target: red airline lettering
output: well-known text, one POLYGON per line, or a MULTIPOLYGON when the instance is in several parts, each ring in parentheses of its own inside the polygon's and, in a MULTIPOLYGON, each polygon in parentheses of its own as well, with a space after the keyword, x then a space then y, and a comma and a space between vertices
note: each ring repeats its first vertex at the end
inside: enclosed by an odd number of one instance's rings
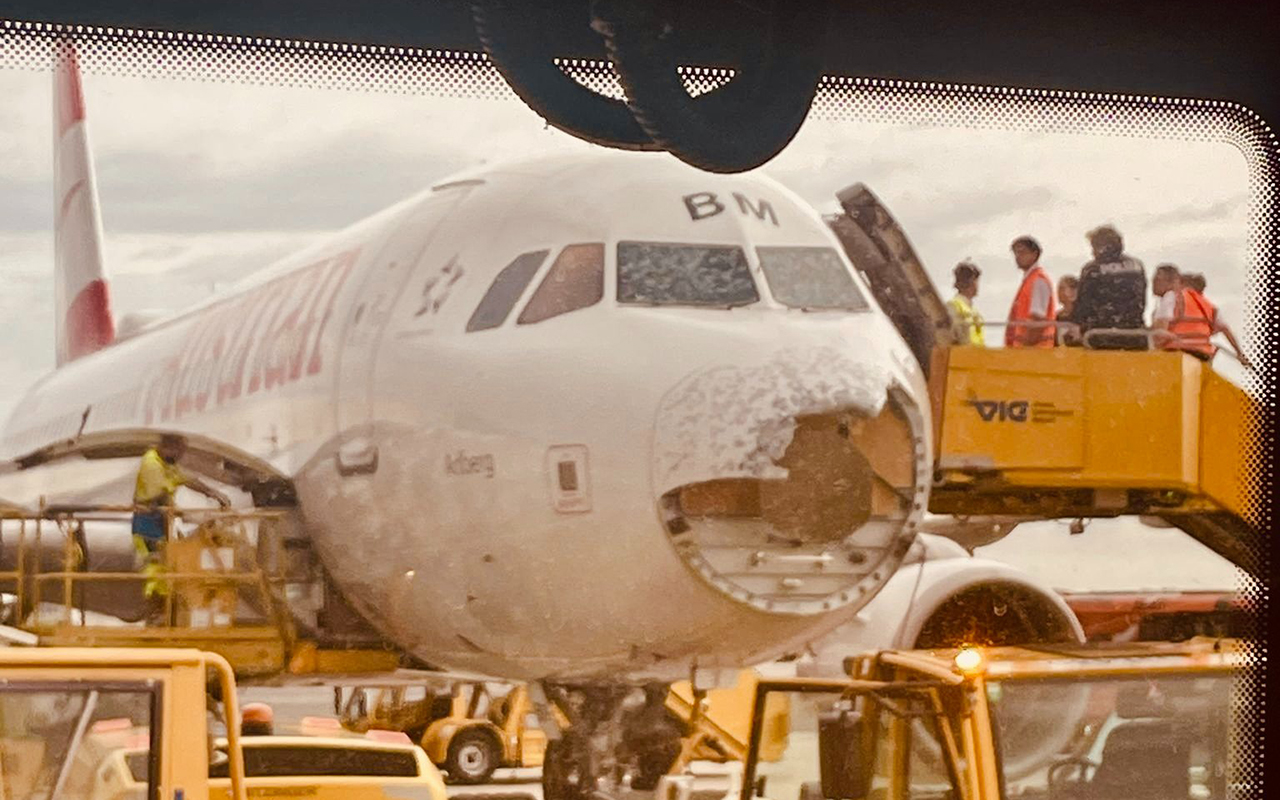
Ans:
POLYGON ((162 363, 143 395, 143 412, 147 425, 205 411, 211 403, 217 408, 246 394, 292 382, 306 375, 321 373, 323 334, 339 292, 355 264, 359 250, 351 250, 301 268, 202 312, 186 323, 188 335, 181 350, 162 363))

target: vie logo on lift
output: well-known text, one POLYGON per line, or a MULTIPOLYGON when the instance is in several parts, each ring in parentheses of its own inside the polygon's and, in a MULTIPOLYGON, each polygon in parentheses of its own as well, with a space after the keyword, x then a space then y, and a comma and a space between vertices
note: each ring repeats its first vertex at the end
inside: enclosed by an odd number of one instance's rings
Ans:
POLYGON ((965 402, 974 407, 983 422, 1005 421, 1022 423, 1028 421, 1030 402, 1025 400, 1015 400, 1011 401, 1001 400, 969 400, 965 402))

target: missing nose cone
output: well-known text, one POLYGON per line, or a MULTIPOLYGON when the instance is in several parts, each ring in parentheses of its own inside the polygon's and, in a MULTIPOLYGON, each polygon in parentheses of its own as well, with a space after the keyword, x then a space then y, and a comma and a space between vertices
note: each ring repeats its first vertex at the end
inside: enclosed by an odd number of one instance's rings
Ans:
POLYGON ((906 518, 914 474, 914 464, 909 425, 888 406, 876 417, 869 420, 852 413, 799 417, 793 441, 778 464, 788 471, 787 479, 759 481, 762 517, 785 538, 804 543, 839 542, 873 519, 906 518))
POLYGON ((923 512, 928 475, 922 416, 906 392, 872 367, 837 361, 835 375, 850 384, 842 389, 832 370, 798 373, 777 392, 762 392, 745 381, 746 396, 738 403, 708 389, 685 397, 717 398, 704 409, 686 402, 680 420, 691 433, 697 421, 713 423, 705 412, 747 421, 728 437, 711 423, 707 433, 661 452, 658 461, 669 481, 659 497, 663 519, 674 546, 687 563, 720 591, 764 610, 782 613, 813 614, 868 601, 896 569, 912 539, 923 512), (717 440, 735 446, 716 449, 717 440), (824 375, 817 381, 800 375, 824 375))
POLYGON ((849 412, 797 418, 793 439, 776 465, 787 471, 783 479, 738 478, 713 480, 683 485, 668 496, 664 504, 674 509, 686 520, 758 520, 771 538, 797 547, 814 544, 837 544, 873 519, 894 519, 906 516, 914 475, 914 463, 908 424, 888 408, 871 421, 849 412))

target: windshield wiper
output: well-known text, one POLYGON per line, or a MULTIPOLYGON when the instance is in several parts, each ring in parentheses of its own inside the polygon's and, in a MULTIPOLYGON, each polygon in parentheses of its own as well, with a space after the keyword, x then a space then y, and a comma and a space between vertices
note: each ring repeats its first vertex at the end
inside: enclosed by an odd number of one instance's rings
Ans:
POLYGON ((80 745, 87 731, 89 723, 95 710, 99 695, 95 689, 89 693, 64 757, 50 798, 56 798, 61 797, 72 766, 80 745))

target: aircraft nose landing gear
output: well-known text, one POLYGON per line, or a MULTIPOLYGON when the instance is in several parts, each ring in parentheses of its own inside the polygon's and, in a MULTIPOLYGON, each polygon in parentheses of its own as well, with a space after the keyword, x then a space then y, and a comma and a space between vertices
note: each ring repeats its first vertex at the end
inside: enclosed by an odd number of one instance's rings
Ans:
POLYGON ((679 756, 683 725, 666 710, 665 701, 669 687, 662 684, 646 685, 641 693, 632 685, 595 684, 574 686, 545 686, 546 694, 564 714, 570 723, 558 739, 548 743, 543 765, 542 786, 545 800, 616 800, 627 790, 652 791, 679 756))

